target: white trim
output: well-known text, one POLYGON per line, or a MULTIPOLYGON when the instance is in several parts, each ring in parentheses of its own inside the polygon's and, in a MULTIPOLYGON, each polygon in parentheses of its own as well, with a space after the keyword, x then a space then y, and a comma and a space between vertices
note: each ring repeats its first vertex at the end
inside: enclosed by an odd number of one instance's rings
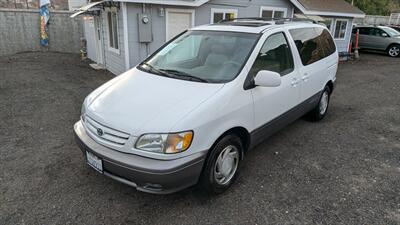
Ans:
POLYGON ((262 6, 260 7, 259 16, 262 17, 262 13, 264 10, 267 11, 272 11, 272 17, 274 18, 275 11, 283 11, 284 13, 283 18, 287 17, 287 13, 288 9, 283 7, 274 7, 266 6, 262 6))
POLYGON ((226 13, 232 13, 236 16, 233 17, 238 17, 238 9, 228 8, 211 8, 210 22, 211 24, 215 23, 214 18, 214 13, 223 13, 224 15, 223 14, 223 19, 226 19, 225 16, 226 13))
POLYGON ((107 43, 108 51, 115 53, 119 55, 120 53, 120 43, 119 39, 120 34, 119 29, 119 17, 118 13, 119 11, 114 8, 113 9, 107 8, 106 7, 105 13, 107 24, 107 43), (109 27, 110 27, 108 19, 108 13, 111 12, 115 12, 116 14, 116 24, 118 44, 118 49, 115 48, 110 46, 110 34, 109 27))
POLYGON ((357 13, 350 13, 332 12, 318 11, 312 10, 308 10, 300 3, 296 0, 290 0, 294 6, 295 5, 303 14, 309 15, 313 15, 328 16, 333 16, 346 17, 359 18, 363 18, 365 17, 365 13, 361 14, 357 13))
POLYGON ((113 0, 116 2, 138 3, 156 4, 161 5, 166 5, 183 6, 198 7, 210 1, 208 0, 197 0, 191 1, 173 0, 113 0))
POLYGON ((195 10, 189 9, 170 8, 169 8, 166 8, 165 11, 165 25, 166 27, 165 40, 168 41, 169 27, 168 29, 169 17, 168 13, 190 13, 192 16, 192 22, 191 27, 194 27, 195 25, 195 10))
POLYGON ((335 19, 334 24, 332 36, 333 36, 334 40, 345 40, 347 35, 347 31, 349 23, 349 20, 347 19, 335 19), (337 25, 337 21, 345 21, 346 23, 345 33, 343 38, 336 38, 335 35, 337 25))
POLYGON ((127 16, 128 18, 127 11, 127 7, 125 2, 122 2, 122 6, 123 22, 124 41, 125 61, 125 69, 128 70, 130 69, 130 59, 129 46, 128 29, 128 21, 127 16))

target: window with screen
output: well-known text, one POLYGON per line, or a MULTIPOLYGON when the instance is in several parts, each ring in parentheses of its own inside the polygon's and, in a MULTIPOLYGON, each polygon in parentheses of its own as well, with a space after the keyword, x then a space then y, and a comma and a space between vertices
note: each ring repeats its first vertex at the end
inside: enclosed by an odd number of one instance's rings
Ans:
POLYGON ((265 7, 261 7, 261 14, 260 16, 264 18, 283 18, 287 15, 285 15, 286 9, 282 8, 265 7))
POLYGON ((216 23, 222 20, 226 20, 233 19, 237 17, 237 10, 235 9, 212 9, 212 14, 211 23, 216 23))
POLYGON ((256 76, 257 73, 262 70, 266 70, 276 72, 283 76, 293 71, 294 67, 292 54, 289 46, 285 36, 283 33, 276 33, 267 38, 258 55, 250 71, 250 76, 256 76))
POLYGON ((110 48, 118 50, 119 49, 118 40, 118 30, 117 13, 114 11, 109 11, 107 14, 108 29, 109 39, 109 46, 110 48))
POLYGON ((347 27, 347 20, 336 20, 335 27, 334 38, 337 39, 345 39, 347 27))

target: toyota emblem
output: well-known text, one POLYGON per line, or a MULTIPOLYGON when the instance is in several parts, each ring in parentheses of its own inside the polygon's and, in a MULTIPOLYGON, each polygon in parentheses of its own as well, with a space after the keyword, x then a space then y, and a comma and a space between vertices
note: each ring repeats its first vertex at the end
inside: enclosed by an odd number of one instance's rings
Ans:
POLYGON ((104 134, 102 129, 98 128, 97 130, 97 134, 100 136, 102 136, 104 134))

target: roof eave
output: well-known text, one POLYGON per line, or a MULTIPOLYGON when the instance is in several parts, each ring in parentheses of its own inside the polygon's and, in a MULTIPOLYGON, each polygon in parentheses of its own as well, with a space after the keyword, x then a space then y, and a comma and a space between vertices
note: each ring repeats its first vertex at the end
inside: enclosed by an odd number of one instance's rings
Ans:
POLYGON ((116 2, 138 3, 154 4, 165 5, 184 6, 194 7, 198 7, 208 2, 210 0, 197 0, 191 1, 173 0, 131 0, 113 0, 116 2))
POLYGON ((298 8, 303 14, 310 15, 330 16, 346 17, 359 18, 364 18, 366 14, 362 13, 351 13, 335 12, 319 11, 307 10, 301 3, 296 0, 290 0, 294 6, 298 8))

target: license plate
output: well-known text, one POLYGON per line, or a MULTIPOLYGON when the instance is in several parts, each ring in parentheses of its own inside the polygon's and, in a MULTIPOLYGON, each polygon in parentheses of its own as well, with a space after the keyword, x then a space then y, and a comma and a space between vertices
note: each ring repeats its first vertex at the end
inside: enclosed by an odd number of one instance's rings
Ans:
POLYGON ((101 173, 103 173, 103 171, 102 160, 100 159, 96 156, 89 152, 86 152, 87 164, 89 165, 96 170, 101 173))

